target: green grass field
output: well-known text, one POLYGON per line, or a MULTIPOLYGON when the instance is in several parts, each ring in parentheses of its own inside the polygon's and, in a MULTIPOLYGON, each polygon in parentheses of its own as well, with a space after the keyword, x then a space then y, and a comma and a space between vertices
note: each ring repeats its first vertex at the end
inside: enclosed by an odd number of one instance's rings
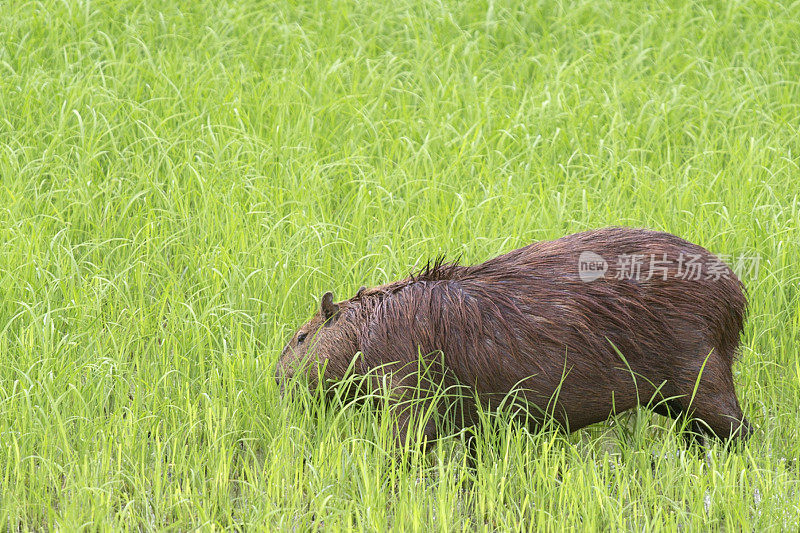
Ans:
POLYGON ((794 530, 800 527, 800 37, 800 4, 787 2, 455 1, 183 2, 118 0, 0 1, 0 530, 100 529, 455 530, 794 530), (751 308, 735 377, 745 413, 759 429, 744 451, 733 453, 714 445, 706 456, 686 452, 670 421, 641 410, 567 436, 552 432, 533 434, 500 422, 482 434, 478 472, 465 469, 459 437, 445 438, 426 458, 410 452, 410 464, 396 465, 385 418, 363 409, 331 409, 303 394, 281 404, 272 373, 281 348, 327 289, 346 299, 359 287, 399 279, 441 252, 473 264, 530 242, 606 225, 644 226, 675 233, 720 254, 758 256, 759 271, 747 281, 751 308))

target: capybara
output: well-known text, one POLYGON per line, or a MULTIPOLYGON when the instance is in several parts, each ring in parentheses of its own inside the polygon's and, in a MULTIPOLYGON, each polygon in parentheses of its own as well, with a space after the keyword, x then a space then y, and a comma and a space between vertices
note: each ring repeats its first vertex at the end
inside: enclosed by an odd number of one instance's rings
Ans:
MULTIPOLYGON (((531 417, 536 425, 548 418, 571 432, 642 404, 662 415, 691 421, 689 435, 710 434, 724 440, 747 438, 752 428, 742 413, 734 387, 732 366, 742 332, 746 306, 742 283, 729 267, 705 249, 666 232, 616 227, 582 232, 551 241, 537 242, 470 267, 438 261, 406 279, 368 289, 361 288, 353 298, 335 303, 327 292, 316 315, 298 330, 283 351, 276 370, 279 383, 304 370, 314 384, 321 371, 325 381, 342 379, 348 371, 374 376, 377 382, 388 383, 397 406, 429 383, 456 384, 468 390, 457 417, 457 427, 476 422, 476 401, 486 406, 495 405, 514 389, 540 414, 531 417), (420 379, 420 365, 436 379, 420 379)), ((404 443, 409 420, 418 410, 396 409, 396 438, 404 443)), ((423 427, 424 439, 433 440, 437 425, 430 421, 423 427)))

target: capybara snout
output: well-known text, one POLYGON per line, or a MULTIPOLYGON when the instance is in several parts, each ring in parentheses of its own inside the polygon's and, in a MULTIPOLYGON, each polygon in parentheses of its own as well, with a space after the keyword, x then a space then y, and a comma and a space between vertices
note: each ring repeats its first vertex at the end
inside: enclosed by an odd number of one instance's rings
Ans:
MULTIPOLYGON (((631 228, 607 228, 570 235, 553 241, 538 242, 472 266, 438 262, 403 280, 359 291, 356 296, 338 303, 326 292, 315 315, 295 333, 278 362, 279 379, 299 371, 333 380, 343 378, 357 352, 361 353, 355 371, 375 374, 394 386, 398 406, 409 393, 408 369, 382 376, 393 369, 407 369, 420 357, 431 357, 430 366, 444 384, 457 383, 472 392, 458 412, 458 425, 474 423, 478 403, 493 406, 520 383, 525 400, 571 431, 606 419, 611 415, 642 404, 668 417, 692 419, 692 429, 724 439, 747 437, 753 429, 743 416, 734 388, 732 367, 743 327, 746 305, 742 284, 730 268, 704 248, 667 233, 631 228)), ((397 437, 402 441, 411 412, 398 408, 397 437)), ((425 438, 435 437, 436 425, 425 426, 425 438)))

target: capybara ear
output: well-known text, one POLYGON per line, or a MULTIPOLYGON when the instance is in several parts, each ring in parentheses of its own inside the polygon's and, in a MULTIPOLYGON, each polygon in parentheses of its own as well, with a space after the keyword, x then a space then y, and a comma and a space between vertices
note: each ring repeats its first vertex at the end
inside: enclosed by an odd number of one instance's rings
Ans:
POLYGON ((333 302, 332 292, 328 291, 322 296, 321 303, 321 309, 324 320, 328 320, 336 314, 339 310, 338 305, 333 302))

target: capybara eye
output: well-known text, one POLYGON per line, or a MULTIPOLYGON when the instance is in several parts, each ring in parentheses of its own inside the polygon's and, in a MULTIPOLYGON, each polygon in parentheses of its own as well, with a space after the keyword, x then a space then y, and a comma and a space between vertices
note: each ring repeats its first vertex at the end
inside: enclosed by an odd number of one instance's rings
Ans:
POLYGON ((307 333, 303 332, 298 335, 298 340, 297 338, 298 343, 303 343, 307 336, 307 333))

